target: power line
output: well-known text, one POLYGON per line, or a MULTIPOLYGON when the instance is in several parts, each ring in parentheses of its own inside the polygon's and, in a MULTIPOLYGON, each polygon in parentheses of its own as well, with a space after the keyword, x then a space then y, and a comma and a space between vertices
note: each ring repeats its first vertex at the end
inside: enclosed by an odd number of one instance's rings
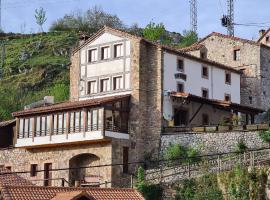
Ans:
MULTIPOLYGON (((189 159, 194 159, 199 158, 197 159, 216 157, 214 156, 219 156, 233 154, 238 154, 240 153, 236 151, 232 151, 232 152, 210 154, 208 154, 197 156, 187 157, 189 158, 183 157, 179 158, 170 160, 166 159, 162 159, 143 161, 137 161, 125 163, 129 165, 139 164, 154 163, 159 163, 171 161, 183 161, 189 159)), ((125 164, 123 163, 117 163, 115 164, 111 164, 97 165, 89 166, 75 167, 59 168, 51 169, 48 171, 64 171, 69 170, 86 169, 97 168, 106 167, 121 166, 125 164)), ((30 171, 19 171, 15 172, 4 172, 0 173, 0 175, 15 174, 24 174, 32 172, 30 171)), ((250 149, 244 153, 265 150, 269 150, 270 148, 259 148, 257 149, 250 149)), ((36 170, 36 172, 43 172, 47 170, 45 170, 36 170)))

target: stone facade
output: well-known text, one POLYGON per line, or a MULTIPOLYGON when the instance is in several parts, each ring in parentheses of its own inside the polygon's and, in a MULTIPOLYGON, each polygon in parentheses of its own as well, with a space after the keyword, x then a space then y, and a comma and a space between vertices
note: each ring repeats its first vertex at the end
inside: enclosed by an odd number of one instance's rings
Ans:
POLYGON ((80 75, 80 51, 78 51, 74 53, 71 58, 70 75, 70 100, 73 101, 78 101, 79 99, 79 91, 80 91, 78 87, 79 87, 80 75))
POLYGON ((171 144, 179 144, 185 146, 193 147, 199 149, 202 154, 211 154, 231 152, 235 152, 238 142, 242 140, 247 146, 250 149, 268 148, 270 146, 266 143, 265 143, 260 139, 257 131, 251 131, 247 132, 221 132, 197 133, 189 132, 191 133, 168 134, 162 136, 161 141, 161 151, 164 153, 167 147, 171 144))
MULTIPOLYGON (((195 56, 200 56, 200 51, 207 48, 207 59, 213 60, 217 62, 225 64, 242 70, 243 74, 241 77, 241 104, 254 107, 261 108, 267 111, 270 107, 270 91, 269 87, 270 81, 269 79, 270 73, 269 69, 270 65, 270 48, 267 46, 258 42, 243 39, 239 38, 231 37, 216 33, 213 33, 200 41, 200 44, 205 45, 199 50, 189 51, 189 53, 195 56), (240 60, 234 60, 234 50, 240 49, 240 60)), ((261 117, 256 119, 260 121, 265 120, 265 119, 261 117)))

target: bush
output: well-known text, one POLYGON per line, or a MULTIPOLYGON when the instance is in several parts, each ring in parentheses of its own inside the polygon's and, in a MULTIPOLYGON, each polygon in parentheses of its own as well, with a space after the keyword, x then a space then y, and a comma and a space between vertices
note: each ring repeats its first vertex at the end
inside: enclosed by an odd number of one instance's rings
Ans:
POLYGON ((139 192, 143 195, 146 200, 160 200, 162 197, 162 193, 163 191, 161 186, 157 184, 152 184, 145 181, 145 170, 141 167, 139 167, 137 173, 137 178, 136 187, 139 192))
POLYGON ((199 156, 200 154, 198 150, 194 148, 188 147, 184 147, 178 144, 174 144, 169 147, 168 148, 166 151, 164 156, 165 160, 168 160, 170 164, 179 164, 192 163, 197 162, 201 160, 199 156))
POLYGON ((270 129, 267 129, 269 130, 259 132, 259 136, 261 139, 262 140, 265 142, 269 144, 270 147, 270 129))
POLYGON ((237 153, 242 153, 246 152, 248 148, 246 144, 245 144, 243 140, 240 140, 237 145, 236 150, 237 153))

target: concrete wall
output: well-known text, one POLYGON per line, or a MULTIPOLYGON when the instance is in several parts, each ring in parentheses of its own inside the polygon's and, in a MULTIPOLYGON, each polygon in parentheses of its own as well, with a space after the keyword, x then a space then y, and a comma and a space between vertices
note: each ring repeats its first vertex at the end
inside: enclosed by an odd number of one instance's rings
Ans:
POLYGON ((179 145, 194 147, 200 149, 202 154, 210 154, 230 152, 236 152, 236 147, 239 141, 243 140, 248 147, 248 148, 253 149, 263 148, 267 148, 270 146, 266 143, 262 142, 258 135, 257 131, 254 132, 237 132, 203 133, 181 133, 177 134, 172 133, 167 135, 163 135, 161 138, 161 152, 165 152, 167 147, 171 144, 181 144, 179 145))

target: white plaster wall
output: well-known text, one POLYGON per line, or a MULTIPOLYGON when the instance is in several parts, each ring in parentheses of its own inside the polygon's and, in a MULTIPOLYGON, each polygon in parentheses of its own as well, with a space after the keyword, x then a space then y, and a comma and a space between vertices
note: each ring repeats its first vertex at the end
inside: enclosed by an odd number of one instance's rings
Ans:
POLYGON ((177 69, 177 60, 178 56, 165 52, 164 55, 164 101, 163 103, 164 117, 169 119, 172 115, 172 103, 170 97, 166 95, 168 91, 177 91, 177 82, 184 83, 184 92, 200 96, 202 95, 202 88, 207 88, 209 92, 209 98, 211 99, 224 100, 225 93, 230 94, 232 102, 236 103, 240 103, 240 75, 232 72, 231 75, 231 85, 225 84, 225 70, 214 66, 204 65, 199 62, 191 60, 186 58, 182 58, 184 61, 184 71, 183 73, 187 75, 186 81, 181 79, 176 79, 175 76, 176 73, 181 73, 177 69), (202 66, 207 66, 208 68, 209 75, 208 79, 202 78, 201 71, 202 66))
POLYGON ((95 64, 91 64, 87 65, 87 78, 90 78, 96 76, 102 76, 115 73, 120 73, 124 71, 124 62, 121 58, 121 60, 113 60, 108 62, 104 62, 95 64))
POLYGON ((109 33, 105 33, 103 34, 99 37, 96 40, 92 41, 90 45, 92 46, 93 45, 97 45, 110 42, 114 41, 118 41, 124 39, 122 38, 109 33))

